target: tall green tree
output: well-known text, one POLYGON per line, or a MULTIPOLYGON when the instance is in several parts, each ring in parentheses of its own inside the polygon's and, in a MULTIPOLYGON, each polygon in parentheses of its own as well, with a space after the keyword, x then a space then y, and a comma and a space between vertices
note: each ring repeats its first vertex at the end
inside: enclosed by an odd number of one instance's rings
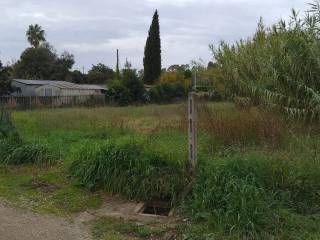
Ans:
POLYGON ((159 18, 158 11, 156 10, 153 17, 152 23, 149 30, 149 34, 146 43, 144 54, 144 82, 148 84, 153 84, 157 80, 158 80, 161 74, 161 46, 160 31, 159 18))
POLYGON ((49 49, 42 46, 38 48, 27 48, 21 55, 20 59, 14 64, 13 69, 13 78, 33 79, 37 79, 50 80, 53 72, 53 68, 56 59, 56 55, 49 49))
POLYGON ((55 63, 53 67, 53 73, 51 78, 54 80, 59 80, 72 81, 72 75, 70 71, 75 62, 74 57, 74 55, 66 51, 64 51, 60 56, 56 58, 55 63))
POLYGON ((100 63, 96 65, 93 65, 91 69, 89 71, 87 77, 88 83, 93 84, 109 84, 114 77, 115 74, 113 69, 112 69, 101 63, 100 63))
POLYGON ((54 80, 71 80, 71 75, 70 70, 74 63, 74 58, 72 54, 65 52, 58 56, 52 46, 47 43, 37 48, 27 48, 21 55, 20 59, 14 64, 13 69, 13 78, 33 79, 54 80))
POLYGON ((87 75, 78 70, 75 70, 71 72, 71 82, 79 84, 83 84, 87 83, 87 75))
POLYGON ((26 33, 27 38, 29 42, 34 48, 38 48, 39 47, 41 42, 45 42, 46 41, 45 36, 45 32, 40 25, 36 24, 34 25, 30 25, 26 33))

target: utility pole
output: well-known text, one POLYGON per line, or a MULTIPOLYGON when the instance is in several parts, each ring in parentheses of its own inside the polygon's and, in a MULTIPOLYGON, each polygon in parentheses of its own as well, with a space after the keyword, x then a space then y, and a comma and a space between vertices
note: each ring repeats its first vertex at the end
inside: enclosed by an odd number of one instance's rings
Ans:
POLYGON ((195 74, 194 83, 194 88, 196 92, 197 86, 197 70, 195 70, 195 74))
POLYGON ((117 56, 116 71, 116 79, 119 80, 120 78, 119 62, 119 51, 117 48, 117 56))

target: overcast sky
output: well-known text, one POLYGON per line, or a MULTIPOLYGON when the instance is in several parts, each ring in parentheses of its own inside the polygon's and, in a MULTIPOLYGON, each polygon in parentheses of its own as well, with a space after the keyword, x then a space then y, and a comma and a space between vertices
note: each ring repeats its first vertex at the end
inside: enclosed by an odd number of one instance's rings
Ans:
POLYGON ((302 14, 305 10, 309 1, 299 0, 47 0, 0 0, 1 19, 0 24, 0 59, 5 63, 9 61, 19 59, 20 54, 28 45, 25 35, 28 25, 37 23, 41 25, 46 32, 46 39, 60 52, 66 50, 74 54, 76 62, 75 69, 84 67, 87 71, 92 65, 101 62, 113 68, 116 61, 116 49, 119 48, 121 64, 123 65, 127 57, 136 68, 142 68, 144 46, 154 10, 158 9, 160 17, 160 27, 162 43, 162 61, 164 67, 174 64, 188 63, 192 60, 201 58, 207 61, 212 57, 207 46, 212 43, 216 44, 223 40, 230 42, 250 36, 255 30, 260 16, 264 18, 266 25, 276 22, 281 18, 285 18, 289 15, 292 8, 299 9, 302 14))

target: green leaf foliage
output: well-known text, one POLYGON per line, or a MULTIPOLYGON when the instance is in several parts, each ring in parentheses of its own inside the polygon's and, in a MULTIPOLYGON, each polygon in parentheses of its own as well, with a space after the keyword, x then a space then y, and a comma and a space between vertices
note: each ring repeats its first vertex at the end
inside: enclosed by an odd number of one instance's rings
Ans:
POLYGON ((69 71, 72 67, 74 63, 74 59, 73 55, 66 52, 63 53, 59 56, 56 54, 54 49, 48 44, 44 44, 36 48, 27 48, 21 55, 20 59, 17 63, 13 65, 13 77, 23 79, 31 79, 54 80, 67 80, 71 79, 71 75, 69 71))
POLYGON ((144 63, 144 83, 148 84, 152 84, 159 79, 159 78, 161 74, 161 44, 160 33, 159 18, 158 11, 155 11, 153 18, 152 23, 149 30, 149 34, 146 42, 143 61, 144 63))
POLYGON ((242 40, 232 45, 222 42, 218 48, 212 46, 212 50, 216 61, 217 78, 224 82, 226 94, 241 97, 249 97, 254 104, 262 104, 269 108, 275 109, 287 113, 290 117, 305 119, 319 119, 320 115, 320 84, 319 80, 320 68, 320 46, 318 30, 315 18, 309 15, 304 19, 300 19, 294 10, 289 24, 282 21, 270 28, 265 28, 261 19, 256 33, 252 39, 242 40))

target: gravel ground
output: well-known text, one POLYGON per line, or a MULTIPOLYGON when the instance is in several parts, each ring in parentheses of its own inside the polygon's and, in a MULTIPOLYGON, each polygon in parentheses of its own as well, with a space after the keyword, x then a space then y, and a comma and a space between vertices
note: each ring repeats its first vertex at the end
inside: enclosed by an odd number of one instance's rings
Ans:
POLYGON ((80 223, 71 223, 64 219, 57 217, 49 215, 42 215, 18 209, 11 208, 0 202, 0 240, 92 240, 89 231, 86 226, 80 223))

